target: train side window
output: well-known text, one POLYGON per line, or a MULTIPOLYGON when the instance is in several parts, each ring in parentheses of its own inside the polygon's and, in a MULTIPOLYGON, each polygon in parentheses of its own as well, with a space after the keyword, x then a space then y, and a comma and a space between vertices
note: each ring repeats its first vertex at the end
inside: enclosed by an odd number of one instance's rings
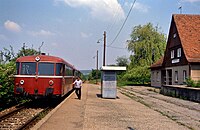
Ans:
POLYGON ((38 75, 54 75, 54 63, 42 63, 41 61, 38 65, 38 75))
POLYGON ((56 63, 56 75, 61 76, 62 76, 63 72, 63 64, 61 63, 56 63))
POLYGON ((35 75, 36 73, 36 63, 34 62, 22 62, 21 65, 21 74, 24 75, 35 75))
POLYGON ((65 75, 70 76, 74 75, 73 74, 73 72, 72 68, 68 67, 70 66, 65 66, 65 75))

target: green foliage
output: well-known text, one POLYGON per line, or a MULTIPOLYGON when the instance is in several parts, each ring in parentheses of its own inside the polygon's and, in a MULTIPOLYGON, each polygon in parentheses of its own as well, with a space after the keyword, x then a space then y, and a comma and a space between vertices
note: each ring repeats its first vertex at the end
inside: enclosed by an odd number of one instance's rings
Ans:
POLYGON ((15 54, 12 46, 10 46, 10 49, 4 48, 2 52, 1 50, 1 53, 3 57, 3 58, 0 64, 3 63, 7 63, 13 61, 11 62, 15 62, 17 58, 21 57, 22 56, 37 55, 39 54, 39 52, 32 48, 26 48, 25 42, 17 54, 15 54))
POLYGON ((132 40, 128 41, 128 50, 133 54, 131 55, 130 56, 130 63, 128 66, 127 73, 122 76, 121 76, 123 81, 128 81, 129 83, 132 82, 132 84, 149 84, 150 82, 150 72, 149 68, 151 64, 152 64, 163 56, 166 44, 166 38, 164 34, 159 32, 158 30, 158 26, 154 27, 152 23, 146 23, 148 24, 142 26, 140 25, 134 27, 131 34, 131 39, 132 40))
POLYGON ((1 98, 0 103, 0 108, 5 105, 9 104, 14 101, 13 92, 14 84, 14 80, 13 75, 15 71, 15 62, 8 62, 10 63, 0 65, 0 100, 1 98))
POLYGON ((186 81, 187 86, 190 87, 194 87, 195 86, 195 82, 190 78, 187 78, 186 81))
POLYGON ((123 77, 124 80, 131 81, 135 84, 142 84, 149 83, 150 79, 150 69, 149 71, 148 66, 139 66, 132 68, 129 70, 128 71, 123 77))
POLYGON ((26 50, 25 45, 24 43, 23 46, 15 56, 15 54, 11 45, 9 49, 4 48, 3 51, 1 51, 3 58, 0 64, 0 110, 1 110, 6 107, 10 106, 11 104, 15 104, 18 102, 22 102, 25 100, 22 98, 17 98, 15 97, 13 92, 14 86, 14 79, 13 77, 15 73, 16 67, 15 61, 18 57, 23 56, 39 54, 36 50, 28 48, 26 50))
POLYGON ((3 48, 3 52, 2 50, 1 53, 3 59, 0 59, 4 61, 1 61, 1 62, 5 61, 4 62, 4 63, 12 61, 14 61, 15 57, 15 52, 14 54, 13 48, 11 45, 10 48, 11 49, 3 48))
POLYGON ((195 87, 200 88, 200 80, 196 81, 196 82, 190 78, 188 78, 187 80, 186 78, 186 83, 188 87, 195 87))
POLYGON ((159 59, 160 59, 160 57, 164 55, 164 52, 166 40, 165 35, 157 31, 158 27, 153 27, 153 24, 149 23, 148 24, 141 26, 142 25, 136 26, 134 27, 132 32, 131 35, 131 39, 128 44, 128 50, 134 54, 130 56, 131 64, 132 67, 137 66, 142 66, 151 65, 151 64, 159 59))
POLYGON ((88 80, 100 79, 101 75, 101 71, 99 69, 98 71, 93 69, 92 70, 89 75, 88 78, 88 80), (96 77, 96 72, 97 74, 98 77, 96 77))
POLYGON ((196 86, 196 87, 200 87, 200 80, 198 80, 196 86))
POLYGON ((23 45, 17 54, 17 58, 23 56, 37 55, 39 54, 39 52, 32 48, 26 48, 25 43, 23 45))
POLYGON ((117 66, 128 66, 128 59, 124 56, 120 57, 117 57, 116 62, 117 62, 117 66))

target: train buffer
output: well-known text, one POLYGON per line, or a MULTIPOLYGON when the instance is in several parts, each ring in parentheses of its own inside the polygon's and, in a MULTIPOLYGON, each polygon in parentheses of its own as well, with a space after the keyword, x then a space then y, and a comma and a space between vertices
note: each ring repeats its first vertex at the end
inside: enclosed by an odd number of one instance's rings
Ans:
POLYGON ((47 115, 32 128, 34 130, 38 129, 39 130, 99 130, 108 130, 112 129, 117 130, 130 130, 139 129, 146 130, 163 129, 167 130, 168 129, 172 130, 179 129, 183 130, 186 129, 183 125, 180 125, 172 120, 153 110, 141 103, 136 101, 125 95, 117 91, 117 98, 113 99, 108 99, 102 98, 101 93, 101 86, 97 85, 84 83, 82 89, 82 97, 80 101, 77 97, 75 93, 72 93, 70 97, 60 104, 60 105, 47 115))

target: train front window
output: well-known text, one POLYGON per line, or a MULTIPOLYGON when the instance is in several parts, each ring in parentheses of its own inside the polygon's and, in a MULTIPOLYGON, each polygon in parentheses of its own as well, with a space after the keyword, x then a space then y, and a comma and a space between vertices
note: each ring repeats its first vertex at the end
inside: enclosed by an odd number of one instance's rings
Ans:
POLYGON ((21 74, 24 75, 35 75, 36 73, 36 63, 34 62, 22 62, 21 65, 21 74))
POLYGON ((38 75, 54 75, 54 63, 39 63, 38 66, 38 75))
POLYGON ((18 61, 16 64, 16 73, 18 76, 19 72, 19 67, 20 63, 18 61))
POLYGON ((61 76, 63 71, 63 64, 61 63, 57 63, 56 66, 56 75, 61 76))

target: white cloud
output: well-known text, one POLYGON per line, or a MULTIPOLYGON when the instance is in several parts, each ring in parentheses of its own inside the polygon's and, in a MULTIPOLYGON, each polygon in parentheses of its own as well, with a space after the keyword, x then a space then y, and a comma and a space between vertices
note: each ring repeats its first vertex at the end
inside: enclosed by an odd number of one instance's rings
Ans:
POLYGON ((51 36, 55 35, 55 34, 49 31, 43 30, 41 30, 37 32, 31 31, 33 32, 30 32, 31 35, 36 36, 51 36))
POLYGON ((190 3, 196 2, 200 2, 200 0, 182 0, 185 2, 192 2, 190 3))
POLYGON ((82 7, 86 7, 90 9, 90 14, 95 18, 105 21, 109 21, 113 19, 113 18, 116 14, 116 12, 119 19, 120 20, 125 18, 124 13, 124 12, 121 6, 118 2, 117 0, 63 0, 66 4, 70 6, 75 8, 82 7))
MULTIPOLYGON (((140 12, 144 12, 144 13, 148 12, 148 11, 150 7, 141 3, 137 2, 136 2, 133 7, 133 10, 136 10, 140 12)), ((125 5, 126 6, 128 6, 130 8, 132 5, 132 3, 130 3, 126 2, 125 5)))
POLYGON ((20 32, 21 31, 21 27, 16 23, 12 21, 8 20, 4 23, 4 27, 8 30, 15 32, 20 32))
POLYGON ((86 34, 88 33, 81 32, 81 37, 84 38, 88 38, 92 36, 92 33, 86 34))

